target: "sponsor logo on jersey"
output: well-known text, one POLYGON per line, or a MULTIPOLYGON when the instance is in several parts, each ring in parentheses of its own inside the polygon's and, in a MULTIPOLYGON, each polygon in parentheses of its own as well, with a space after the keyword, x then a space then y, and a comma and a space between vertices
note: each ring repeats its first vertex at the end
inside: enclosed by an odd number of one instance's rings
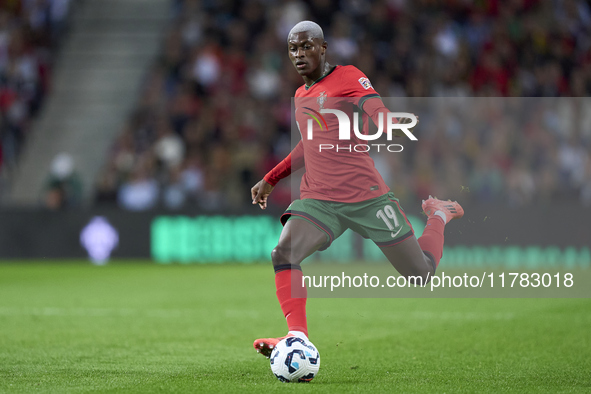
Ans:
POLYGON ((359 83, 363 86, 363 88, 367 90, 368 89, 372 88, 371 82, 370 82, 368 78, 364 77, 358 79, 359 83))

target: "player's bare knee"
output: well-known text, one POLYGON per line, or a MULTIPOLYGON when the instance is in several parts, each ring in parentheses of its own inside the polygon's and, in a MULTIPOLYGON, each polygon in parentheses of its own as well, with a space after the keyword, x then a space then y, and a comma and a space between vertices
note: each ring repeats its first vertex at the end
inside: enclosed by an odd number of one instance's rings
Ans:
POLYGON ((298 264, 299 262, 293 260, 291 249, 287 247, 280 246, 278 245, 272 250, 271 255, 271 259, 274 266, 282 265, 287 264, 298 264))

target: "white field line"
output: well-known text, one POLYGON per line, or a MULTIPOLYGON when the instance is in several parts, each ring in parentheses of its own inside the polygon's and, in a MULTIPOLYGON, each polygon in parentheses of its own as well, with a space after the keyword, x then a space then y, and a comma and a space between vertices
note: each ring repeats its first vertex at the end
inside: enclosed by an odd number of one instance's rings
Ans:
POLYGON ((73 317, 132 317, 137 316, 163 318, 169 318, 188 317, 197 315, 196 311, 190 310, 160 309, 143 309, 121 308, 97 308, 75 307, 71 308, 55 307, 0 307, 0 316, 44 316, 48 317, 55 316, 62 317, 66 316, 73 317))
MULTIPOLYGON (((0 316, 37 316, 50 317, 54 316, 61 317, 140 317, 169 318, 198 317, 209 312, 202 309, 144 309, 122 308, 98 308, 76 307, 69 308, 59 307, 0 307, 0 316)), ((390 313, 377 317, 384 319, 401 319, 463 321, 496 320, 514 320, 517 314, 510 312, 496 312, 492 313, 478 312, 444 312, 414 311, 409 313, 390 313)), ((226 310, 222 312, 226 318, 258 318, 261 314, 259 310, 226 310)))
MULTIPOLYGON (((202 309, 155 309, 111 308, 91 308, 77 307, 73 308, 51 307, 0 307, 0 316, 41 316, 50 317, 54 316, 63 317, 148 317, 168 319, 173 318, 197 318, 210 313, 202 309)), ((251 317, 260 318, 260 312, 253 310, 230 310, 221 311, 225 317, 230 318, 240 317, 241 318, 251 317)))
POLYGON ((495 312, 491 313, 481 312, 438 312, 418 311, 409 313, 408 318, 431 320, 464 320, 462 321, 471 320, 512 320, 516 317, 515 313, 509 312, 495 312))

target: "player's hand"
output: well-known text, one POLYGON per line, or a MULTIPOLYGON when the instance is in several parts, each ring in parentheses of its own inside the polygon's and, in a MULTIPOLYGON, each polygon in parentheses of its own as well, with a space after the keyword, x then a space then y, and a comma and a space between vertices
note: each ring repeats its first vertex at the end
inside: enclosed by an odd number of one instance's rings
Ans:
POLYGON ((259 204, 261 209, 266 209, 267 205, 267 201, 268 197, 274 188, 275 187, 268 183, 263 179, 260 181, 251 188, 252 204, 259 204))
MULTIPOLYGON (((405 124, 410 123, 413 121, 409 118, 401 118, 398 120, 400 124, 405 124)), ((406 134, 400 130, 395 130, 393 135, 395 136, 393 137, 402 137, 406 134)), ((419 117, 420 116, 416 115, 415 116, 417 120, 417 124, 412 128, 407 129, 411 132, 413 132, 414 127, 419 124, 419 117)))
MULTIPOLYGON (((400 118, 398 122, 402 124, 411 123, 412 120, 409 118, 400 118)), ((419 122, 419 117, 420 116, 416 115, 415 116, 417 120, 417 126, 419 122)), ((416 125, 415 126, 416 128, 416 125)))

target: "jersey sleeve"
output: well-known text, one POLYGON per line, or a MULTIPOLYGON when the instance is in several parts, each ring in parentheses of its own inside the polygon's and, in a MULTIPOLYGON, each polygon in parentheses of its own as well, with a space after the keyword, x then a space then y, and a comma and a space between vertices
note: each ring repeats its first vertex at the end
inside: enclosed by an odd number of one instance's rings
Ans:
POLYGON ((375 90, 366 75, 354 66, 346 66, 342 81, 345 97, 351 97, 355 99, 354 103, 363 110, 363 105, 367 99, 374 97, 379 97, 379 95, 375 90))
MULTIPOLYGON (((382 118, 385 123, 388 116, 389 111, 379 96, 372 96, 367 99, 363 106, 363 110, 372 120, 376 126, 379 124, 379 117, 382 113, 382 118)), ((393 118, 393 123, 398 123, 398 119, 393 118)), ((398 137, 399 135, 394 134, 398 137)), ((386 130, 384 127, 384 131, 386 130)))
POLYGON ((288 156, 283 160, 275 167, 265 175, 264 180, 272 186, 274 186, 282 179, 290 175, 291 173, 296 171, 303 167, 305 163, 304 160, 304 153, 303 144, 301 140, 288 156))

